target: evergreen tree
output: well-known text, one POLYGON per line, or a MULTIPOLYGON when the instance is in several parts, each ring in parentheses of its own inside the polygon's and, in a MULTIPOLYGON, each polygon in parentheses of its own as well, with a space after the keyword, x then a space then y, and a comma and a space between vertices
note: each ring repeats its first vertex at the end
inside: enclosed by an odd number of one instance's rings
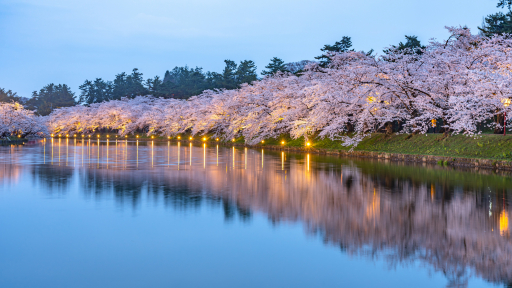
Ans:
POLYGON ((54 109, 73 106, 77 104, 77 102, 74 97, 74 94, 66 84, 62 84, 56 85, 52 83, 45 86, 38 92, 34 91, 31 99, 27 102, 27 106, 32 109, 36 110, 36 113, 42 116, 49 115, 54 109))
POLYGON ((217 88, 234 89, 238 87, 238 83, 236 77, 237 68, 237 64, 234 61, 230 60, 224 60, 224 61, 226 65, 222 73, 222 79, 221 86, 217 88))
POLYGON ((257 68, 253 60, 245 60, 240 62, 237 69, 236 73, 236 78, 238 85, 245 83, 250 83, 257 80, 257 75, 256 70, 257 68))
POLYGON ((392 50, 396 50, 401 51, 407 50, 406 54, 416 54, 420 55, 423 53, 422 50, 425 49, 425 46, 421 45, 421 43, 417 36, 409 36, 405 35, 406 40, 407 40, 405 44, 403 42, 399 42, 398 46, 392 45, 391 44, 391 49, 385 49, 383 52, 387 54, 392 50))
POLYGON ((512 6, 512 0, 499 0, 497 6, 497 8, 502 8, 506 7, 510 10, 512 6))
POLYGON ((509 34, 512 33, 512 12, 510 10, 505 14, 500 12, 486 16, 484 20, 482 27, 477 28, 485 35, 489 37, 495 34, 501 35, 507 33, 509 34))
POLYGON ((279 71, 283 72, 287 72, 287 70, 285 64, 283 60, 277 57, 273 57, 271 60, 271 62, 266 66, 264 67, 268 69, 269 70, 263 70, 261 74, 265 76, 268 75, 273 75, 279 71))
POLYGON ((152 95, 159 97, 185 99, 195 95, 199 95, 206 87, 206 77, 201 67, 191 68, 185 67, 176 67, 172 70, 166 72, 162 81, 161 81, 155 77, 149 84, 149 80, 146 85, 152 95))
POLYGON ((494 14, 488 15, 484 20, 482 27, 478 27, 482 34, 486 36, 491 37, 496 34, 500 35, 505 34, 512 34, 512 10, 511 12, 512 4, 512 0, 499 0, 496 8, 508 8, 508 12, 506 13, 499 12, 494 14))
POLYGON ((120 99, 124 97, 131 98, 138 96, 148 95, 148 90, 144 87, 143 82, 142 73, 138 72, 137 68, 132 69, 132 74, 128 75, 124 72, 117 75, 116 76, 113 82, 113 86, 112 99, 120 99))
POLYGON ((336 44, 332 45, 324 45, 324 47, 320 50, 325 53, 320 56, 315 57, 315 59, 320 60, 320 65, 323 67, 327 67, 328 65, 331 61, 329 54, 332 53, 341 53, 349 51, 349 50, 352 46, 352 44, 351 37, 345 36, 343 36, 341 40, 334 43, 336 44))
POLYGON ((5 90, 4 88, 0 88, 0 102, 21 102, 21 97, 17 96, 17 94, 11 90, 5 90))
POLYGON ((87 79, 79 88, 81 91, 80 97, 78 102, 86 104, 99 103, 104 101, 108 101, 113 99, 113 84, 109 81, 105 81, 100 78, 98 78, 93 82, 87 79))

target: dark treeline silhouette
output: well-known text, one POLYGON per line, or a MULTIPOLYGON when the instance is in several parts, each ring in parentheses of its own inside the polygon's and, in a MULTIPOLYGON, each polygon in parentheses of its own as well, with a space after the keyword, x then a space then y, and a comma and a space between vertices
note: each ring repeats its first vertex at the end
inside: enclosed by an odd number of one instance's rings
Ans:
POLYGON ((256 72, 256 64, 251 60, 246 60, 242 61, 238 64, 231 60, 225 60, 225 67, 221 73, 213 72, 204 72, 201 67, 191 68, 187 66, 181 67, 176 67, 171 70, 167 70, 163 78, 157 76, 144 81, 143 74, 139 72, 137 68, 133 69, 132 74, 121 73, 115 76, 114 81, 108 81, 98 78, 93 81, 87 79, 79 88, 81 92, 78 102, 85 104, 99 103, 104 101, 120 99, 124 97, 131 98, 141 95, 152 95, 156 97, 169 98, 184 99, 201 94, 204 90, 223 89, 234 89, 238 88, 245 83, 250 83, 258 79, 256 72))

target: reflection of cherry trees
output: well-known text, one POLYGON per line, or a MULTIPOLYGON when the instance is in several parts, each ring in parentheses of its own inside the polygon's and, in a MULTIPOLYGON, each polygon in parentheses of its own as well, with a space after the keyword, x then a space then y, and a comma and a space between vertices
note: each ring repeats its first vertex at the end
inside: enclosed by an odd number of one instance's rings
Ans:
MULTIPOLYGON (((307 155, 292 155, 284 153, 231 148, 176 146, 154 146, 149 143, 125 146, 124 141, 94 144, 98 141, 77 141, 77 147, 66 141, 54 141, 54 159, 48 157, 45 162, 59 169, 77 169, 78 173, 57 174, 48 173, 47 178, 39 177, 43 181, 54 181, 51 177, 68 178, 78 176, 81 188, 86 196, 95 198, 112 197, 121 205, 136 207, 143 199, 178 209, 193 210, 205 205, 222 207, 227 218, 249 219, 253 213, 263 213, 274 223, 287 222, 302 222, 307 233, 321 236, 326 244, 338 246, 347 254, 387 260, 390 266, 421 262, 432 270, 444 272, 451 286, 464 286, 471 273, 495 283, 512 283, 512 247, 509 228, 509 201, 506 191, 495 191, 491 182, 482 181, 472 187, 454 186, 446 179, 440 177, 435 181, 406 177, 385 165, 374 161, 372 165, 356 164, 346 160, 307 155)), ((414 167, 421 175, 429 172, 428 168, 414 167)))

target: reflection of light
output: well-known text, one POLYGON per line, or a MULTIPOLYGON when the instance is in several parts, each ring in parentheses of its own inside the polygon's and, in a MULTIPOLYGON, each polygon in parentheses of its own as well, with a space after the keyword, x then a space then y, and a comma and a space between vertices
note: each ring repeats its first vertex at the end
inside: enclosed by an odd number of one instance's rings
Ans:
POLYGON ((435 188, 432 182, 431 187, 431 198, 432 202, 434 200, 435 192, 435 188))
POLYGON ((261 153, 262 165, 262 169, 264 166, 264 151, 262 148, 261 153))
POLYGON ((233 168, 235 168, 235 149, 233 146, 233 168))
POLYGON ((283 157, 281 157, 282 161, 282 170, 284 170, 284 153, 283 151, 281 156, 283 157))
POLYGON ((307 154, 307 171, 311 170, 310 169, 310 156, 311 155, 307 154))
POLYGON ((190 167, 192 164, 192 144, 191 142, 189 146, 191 147, 189 147, 190 149, 190 167))
POLYGON ((508 215, 507 211, 503 210, 500 215, 499 220, 499 224, 500 234, 503 236, 507 235, 509 231, 509 222, 508 215))
POLYGON ((217 144, 216 147, 216 155, 217 167, 218 165, 218 150, 219 146, 217 144))
POLYGON ((181 144, 182 143, 178 142, 178 169, 179 171, 180 159, 180 148, 181 144))
POLYGON ((206 150, 206 144, 203 144, 203 168, 205 168, 206 158, 206 154, 205 156, 206 150))
POLYGON ((370 205, 366 208, 366 215, 368 219, 372 219, 374 220, 379 217, 380 213, 380 195, 376 193, 376 189, 374 187, 373 192, 373 193, 370 205))

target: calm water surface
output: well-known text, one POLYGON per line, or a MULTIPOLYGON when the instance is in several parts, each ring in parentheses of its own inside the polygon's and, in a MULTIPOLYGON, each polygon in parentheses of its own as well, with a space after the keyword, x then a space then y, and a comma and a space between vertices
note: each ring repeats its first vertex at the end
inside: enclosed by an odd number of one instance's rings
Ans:
POLYGON ((167 143, 54 139, 13 146, 0 146, 0 287, 505 287, 512 282, 512 243, 509 230, 510 200, 512 193, 512 176, 489 171, 459 170, 437 166, 410 165, 251 149, 167 143))

